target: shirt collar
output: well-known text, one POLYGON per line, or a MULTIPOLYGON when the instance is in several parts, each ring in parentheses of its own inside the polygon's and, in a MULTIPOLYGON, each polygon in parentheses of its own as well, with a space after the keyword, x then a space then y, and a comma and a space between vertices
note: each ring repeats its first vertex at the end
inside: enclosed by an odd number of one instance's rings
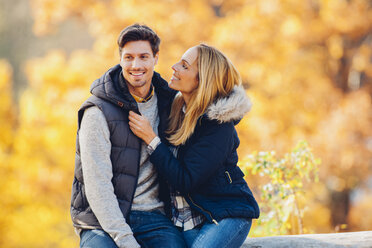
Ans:
POLYGON ((144 98, 137 96, 131 93, 132 97, 134 98, 137 103, 142 103, 146 102, 150 100, 154 94, 153 86, 151 84, 150 89, 150 90, 147 96, 144 98))

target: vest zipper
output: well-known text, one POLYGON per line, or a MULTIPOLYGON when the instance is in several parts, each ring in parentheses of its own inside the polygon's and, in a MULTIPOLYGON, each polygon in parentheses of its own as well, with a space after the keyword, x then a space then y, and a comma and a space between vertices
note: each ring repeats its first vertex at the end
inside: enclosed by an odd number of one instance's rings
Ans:
POLYGON ((219 225, 219 224, 213 217, 211 213, 200 206, 194 202, 190 196, 190 194, 188 194, 188 197, 192 203, 202 211, 208 213, 212 221, 215 225, 219 225))

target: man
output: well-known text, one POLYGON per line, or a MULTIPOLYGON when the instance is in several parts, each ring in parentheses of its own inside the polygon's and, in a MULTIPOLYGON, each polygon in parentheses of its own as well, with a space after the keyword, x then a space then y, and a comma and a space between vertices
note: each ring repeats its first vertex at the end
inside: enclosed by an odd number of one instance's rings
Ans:
POLYGON ((128 114, 130 110, 140 113, 148 118, 152 123, 157 134, 163 140, 171 104, 176 92, 168 88, 167 82, 154 71, 154 67, 157 63, 160 40, 156 33, 147 26, 135 24, 124 29, 119 35, 118 42, 120 57, 120 64, 110 69, 100 78, 94 81, 91 87, 92 96, 83 103, 78 113, 78 125, 75 173, 72 191, 71 212, 73 224, 80 236, 80 247, 185 247, 184 241, 181 234, 165 215, 168 210, 169 200, 167 189, 162 179, 158 180, 156 171, 149 160, 149 154, 152 148, 151 144, 147 146, 131 132, 128 122, 128 114))

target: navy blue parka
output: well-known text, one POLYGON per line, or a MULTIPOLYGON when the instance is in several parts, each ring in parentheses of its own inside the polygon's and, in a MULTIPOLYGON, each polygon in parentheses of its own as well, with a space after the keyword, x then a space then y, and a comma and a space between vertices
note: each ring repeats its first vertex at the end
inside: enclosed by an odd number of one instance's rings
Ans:
POLYGON ((214 102, 200 118, 191 137, 187 140, 185 144, 178 147, 177 157, 175 157, 166 144, 162 143, 158 146, 150 156, 150 160, 157 168, 158 172, 163 179, 167 181, 169 185, 182 194, 193 209, 203 214, 209 222, 217 222, 224 218, 232 217, 255 218, 259 218, 259 208, 255 199, 244 178, 244 174, 237 165, 238 160, 237 149, 240 142, 234 125, 239 121, 250 108, 250 101, 246 96, 243 88, 237 85, 229 95, 214 102))

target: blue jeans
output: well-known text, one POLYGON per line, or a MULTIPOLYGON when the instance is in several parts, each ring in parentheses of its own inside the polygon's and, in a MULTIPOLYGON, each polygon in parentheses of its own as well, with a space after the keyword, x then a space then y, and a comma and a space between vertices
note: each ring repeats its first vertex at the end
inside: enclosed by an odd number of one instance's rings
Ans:
MULTIPOLYGON (((167 217, 158 211, 151 212, 137 211, 131 211, 127 220, 127 222, 131 228, 135 238, 142 248, 156 248, 160 247, 169 248, 183 248, 187 247, 182 235, 182 234, 167 217)), ((102 230, 84 230, 81 235, 80 247, 93 248, 117 248, 116 244, 108 234, 102 230)))
POLYGON ((95 230, 83 230, 80 234, 80 247, 89 248, 96 248, 100 247, 105 248, 118 248, 113 240, 107 233, 102 230, 98 229, 93 229, 95 230))
POLYGON ((239 248, 243 243, 247 237, 251 227, 252 221, 251 219, 241 218, 225 218, 220 221, 218 225, 214 224, 208 223, 207 222, 199 227, 183 232, 184 237, 188 247, 197 248, 212 248, 216 247, 221 248, 239 248))

